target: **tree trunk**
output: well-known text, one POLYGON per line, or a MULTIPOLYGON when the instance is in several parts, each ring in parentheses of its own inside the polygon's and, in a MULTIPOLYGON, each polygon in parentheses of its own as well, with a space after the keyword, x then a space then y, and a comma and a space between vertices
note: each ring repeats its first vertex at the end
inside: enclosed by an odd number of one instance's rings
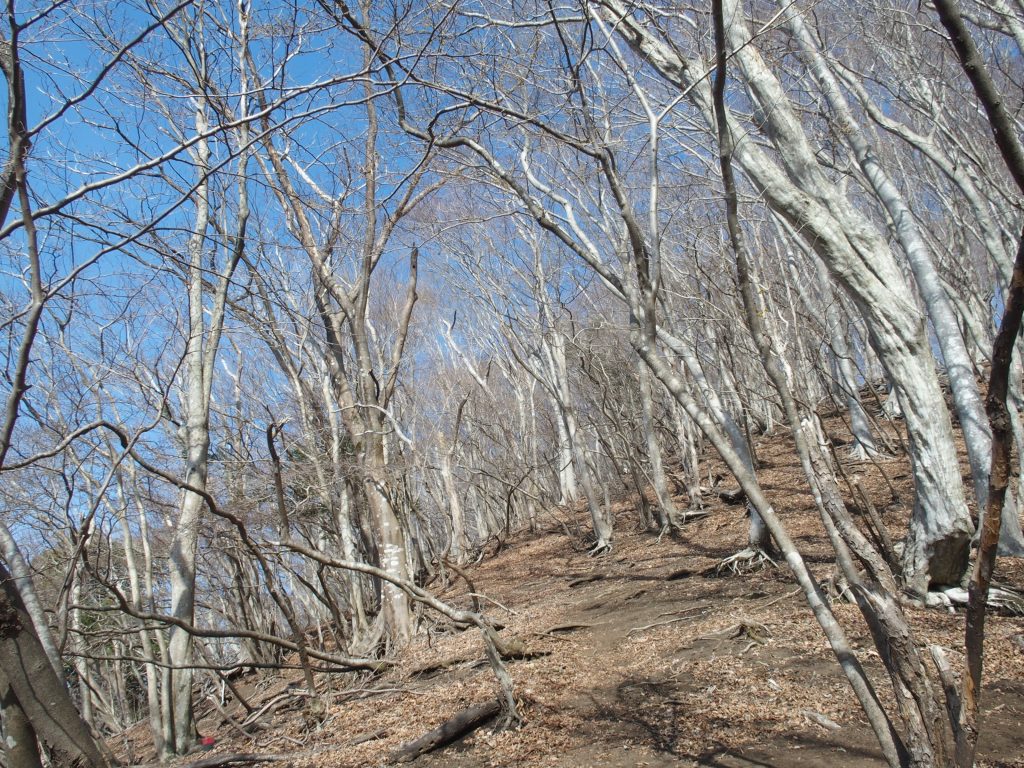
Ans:
MULTIPOLYGON (((563 420, 559 417, 556 418, 559 443, 557 457, 558 465, 557 470, 559 486, 559 505, 571 505, 578 496, 577 478, 574 467, 573 456, 567 431, 563 420)), ((555 402, 556 410, 560 406, 555 402)))
MULTIPOLYGON (((81 587, 85 569, 80 560, 75 565, 72 575, 70 621, 72 639, 71 645, 76 656, 74 663, 78 681, 81 717, 91 729, 95 729, 95 716, 93 708, 93 686, 89 655, 81 619, 81 609, 74 607, 81 604, 81 587)), ((88 535, 86 530, 82 535, 88 535)))
POLYGON ((1 518, 0 520, 0 554, 9 567, 19 593, 31 618, 38 638, 43 646, 55 672, 62 679, 64 675, 62 662, 36 591, 29 568, 13 536, 1 518))
POLYGON ((971 467, 975 496, 980 509, 986 505, 991 447, 991 437, 974 374, 973 365, 962 336, 956 314, 937 273, 930 251, 924 241, 913 214, 897 187, 877 161, 839 86, 798 11, 793 11, 786 16, 793 35, 807 56, 810 67, 835 115, 840 133, 850 145, 866 179, 892 221, 897 239, 906 255, 928 314, 944 360, 971 467))
MULTIPOLYGON (((858 382, 854 374, 851 350, 847 342, 847 334, 833 297, 831 280, 823 263, 812 255, 816 263, 819 288, 825 309, 825 318, 834 365, 836 382, 846 403, 858 458, 863 460, 870 454, 875 454, 877 450, 871 430, 870 421, 861 401, 858 382)), ((793 255, 789 259, 789 266, 794 284, 809 310, 814 311, 814 306, 801 278, 793 255)))
MULTIPOLYGON (((26 738, 25 719, 38 737, 58 752, 53 764, 60 766, 78 760, 93 768, 106 768, 108 761, 102 754, 89 729, 76 709, 65 686, 53 669, 49 659, 34 630, 33 625, 11 575, 0 563, 0 691, 4 693, 6 723, 8 718, 6 703, 10 697, 16 699, 18 706, 12 708, 10 715, 26 738)), ((19 755, 27 760, 33 759, 30 750, 19 750, 19 755)))
MULTIPOLYGON (((780 156, 777 164, 730 114, 727 121, 735 142, 735 158, 770 207, 801 232, 856 303, 867 322, 876 351, 898 391, 910 438, 911 458, 917 493, 903 564, 909 588, 923 594, 930 584, 958 584, 966 569, 972 526, 967 511, 948 412, 945 408, 923 322, 885 240, 827 178, 780 83, 762 59, 751 37, 743 8, 736 0, 727 0, 725 11, 729 41, 767 136, 780 156)), ((715 121, 709 86, 694 74, 698 69, 633 19, 619 0, 603 0, 628 43, 665 78, 684 90, 713 129, 715 121)))
POLYGON ((673 399, 672 403, 673 417, 678 444, 682 453, 680 458, 683 466, 684 480, 689 500, 690 510, 697 510, 703 507, 703 495, 701 487, 699 460, 696 435, 691 427, 687 422, 688 418, 682 408, 673 399))
POLYGON ((659 511, 658 515, 662 530, 679 525, 679 515, 670 493, 663 466, 661 452, 655 431, 653 407, 653 396, 649 370, 645 362, 637 358, 643 421, 643 429, 652 471, 652 479, 658 502, 659 511))
POLYGON ((597 496, 591 471, 578 435, 578 425, 569 387, 568 372, 565 356, 564 337, 556 329, 551 335, 551 339, 542 340, 547 366, 550 385, 556 400, 560 420, 563 425, 573 460, 575 475, 583 489, 591 516, 595 540, 594 551, 599 552, 609 549, 612 541, 613 529, 612 523, 597 496))
POLYGON ((466 531, 465 518, 452 470, 451 461, 454 445, 450 449, 446 444, 443 437, 439 437, 440 447, 440 469, 451 520, 451 534, 449 556, 458 564, 462 563, 469 549, 469 542, 466 531))
MULTIPOLYGON (((171 615, 191 625, 195 623, 196 560, 200 512, 203 504, 202 498, 191 492, 185 492, 170 552, 171 615)), ((193 719, 193 638, 186 630, 173 624, 168 631, 168 654, 171 667, 169 678, 173 743, 164 746, 173 749, 174 754, 186 754, 192 749, 197 735, 193 719)), ((198 474, 192 471, 186 475, 186 482, 197 488, 205 487, 205 465, 202 485, 197 484, 198 474)))
MULTIPOLYGON (((386 474, 382 442, 375 440, 369 456, 365 456, 367 476, 364 481, 364 487, 378 545, 382 569, 397 579, 410 581, 405 534, 387 493, 386 474)), ((382 589, 382 609, 391 637, 400 645, 409 642, 413 633, 411 605, 405 592, 391 582, 384 582, 382 589)), ((383 431, 383 422, 378 422, 376 427, 383 431)))
MULTIPOLYGON (((712 416, 725 432, 734 450, 752 474, 756 471, 749 443, 736 421, 724 407, 717 393, 707 380, 699 360, 688 345, 659 328, 657 333, 669 346, 674 353, 680 355, 687 371, 697 385, 697 388, 712 416)), ((771 548, 771 535, 756 509, 749 509, 748 546, 755 551, 768 552, 771 548)))
POLYGON ((2 718, 4 737, 3 747, 7 768, 43 768, 36 735, 12 688, 8 684, 0 693, 0 714, 2 718))

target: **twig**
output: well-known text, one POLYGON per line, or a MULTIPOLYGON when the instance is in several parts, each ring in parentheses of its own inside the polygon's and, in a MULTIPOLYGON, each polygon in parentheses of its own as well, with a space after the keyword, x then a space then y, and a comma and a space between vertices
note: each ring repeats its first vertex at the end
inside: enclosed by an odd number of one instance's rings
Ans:
POLYGON ((790 597, 792 597, 801 593, 801 588, 796 589, 775 598, 758 607, 761 609, 767 608, 790 597))
POLYGON ((518 615, 517 612, 511 609, 494 599, 480 593, 472 592, 468 593, 470 597, 483 599, 507 612, 511 615, 518 615))

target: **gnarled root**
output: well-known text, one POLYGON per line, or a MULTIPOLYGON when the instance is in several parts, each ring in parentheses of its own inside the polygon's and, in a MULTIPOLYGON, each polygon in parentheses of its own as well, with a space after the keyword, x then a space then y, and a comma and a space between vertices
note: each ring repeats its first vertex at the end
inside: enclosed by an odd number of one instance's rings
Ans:
POLYGON ((598 540, 587 552, 587 554, 592 557, 602 556, 610 553, 612 549, 612 545, 610 541, 604 541, 598 540))
POLYGON ((715 573, 720 574, 723 570, 728 570, 736 574, 751 572, 767 566, 777 567, 775 560, 764 550, 760 548, 748 547, 726 558, 716 566, 715 573))
MULTIPOLYGON (((989 593, 987 603, 988 608, 1014 615, 1024 615, 1024 596, 1015 590, 996 587, 991 587, 989 593)), ((929 607, 944 607, 951 610, 957 607, 965 607, 968 602, 968 591, 958 587, 951 587, 939 590, 929 591, 925 598, 925 604, 929 607)))

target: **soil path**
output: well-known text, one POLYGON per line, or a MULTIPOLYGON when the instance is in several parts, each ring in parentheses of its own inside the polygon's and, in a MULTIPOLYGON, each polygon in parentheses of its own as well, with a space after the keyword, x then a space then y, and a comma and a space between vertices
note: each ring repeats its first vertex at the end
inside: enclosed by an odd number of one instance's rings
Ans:
MULTIPOLYGON (((445 750, 420 757, 414 764, 430 768, 645 766, 789 767, 872 768, 883 765, 871 733, 815 621, 785 568, 769 568, 747 574, 716 573, 715 564, 744 546, 743 508, 716 501, 708 516, 687 525, 679 539, 631 530, 637 516, 625 502, 620 506, 613 553, 594 559, 564 533, 582 529, 583 512, 553 511, 542 532, 517 538, 467 571, 490 616, 504 624, 503 635, 518 637, 536 657, 509 663, 526 722, 522 729, 493 733, 484 728, 445 750)), ((288 753, 295 768, 383 766, 397 747, 424 734, 464 708, 496 695, 476 631, 457 632, 423 617, 430 628, 390 673, 378 678, 324 677, 325 717, 310 718, 299 699, 257 722, 246 739, 211 708, 199 730, 218 737, 218 751, 288 753)), ((1024 623, 1019 617, 993 616, 988 626, 980 765, 995 768, 1024 767, 1024 623)), ((807 499, 787 448, 772 443, 758 448, 766 465, 760 477, 820 582, 827 586, 834 572, 820 524, 807 499)), ((871 464, 846 468, 861 479, 897 538, 908 511, 900 499, 912 499, 906 467, 893 461, 886 481, 871 464)), ((963 635, 963 615, 924 608, 908 612, 921 642, 946 646, 956 666, 963 635)), ((883 699, 892 694, 855 607, 836 598, 833 603, 883 699)), ((242 680, 255 705, 283 692, 291 679, 242 680)), ((449 602, 470 607, 467 584, 451 573, 448 587, 430 586, 449 602)), ((996 578, 1024 589, 1024 561, 1000 561, 996 578)), ((126 737, 136 758, 145 755, 145 725, 126 737)))

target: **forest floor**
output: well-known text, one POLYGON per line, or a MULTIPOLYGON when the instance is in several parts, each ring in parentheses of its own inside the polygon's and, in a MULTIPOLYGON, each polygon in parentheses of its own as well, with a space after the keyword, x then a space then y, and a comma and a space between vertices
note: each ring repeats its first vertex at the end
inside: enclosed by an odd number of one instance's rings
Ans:
MULTIPOLYGON (((802 595, 784 564, 750 573, 715 572, 717 563, 745 546, 744 506, 730 506, 709 494, 709 515, 688 523, 677 538, 638 531, 634 505, 621 501, 613 552, 590 558, 576 532, 587 528, 583 510, 554 510, 542 519, 542 531, 515 536, 499 553, 466 570, 489 615, 537 656, 508 663, 526 723, 519 729, 494 732, 487 726, 449 747, 417 758, 415 764, 431 768, 482 768, 486 766, 722 766, 823 766, 853 768, 885 765, 863 715, 802 595)), ((218 739, 215 753, 181 759, 184 765, 225 752, 276 755, 295 768, 384 766, 398 747, 426 733, 466 707, 495 697, 497 688, 476 630, 453 632, 438 624, 399 657, 393 670, 375 677, 317 676, 327 713, 311 719, 301 700, 281 694, 301 684, 301 675, 249 676, 239 682, 252 707, 277 700, 286 703, 260 718, 245 736, 210 704, 201 704, 200 732, 218 739)), ((979 765, 994 768, 1024 765, 1024 619, 992 614, 987 629, 979 765)), ((761 481, 818 579, 825 584, 834 575, 834 563, 795 456, 785 439, 760 438, 761 481)), ((845 462, 848 476, 859 477, 895 537, 902 536, 913 487, 905 459, 877 462, 845 462)), ((962 661, 963 614, 941 609, 907 608, 920 642, 945 646, 956 669, 962 661)), ((891 688, 855 605, 836 599, 832 602, 882 697, 891 701, 891 688)), ((114 743, 122 755, 137 763, 153 760, 145 722, 114 743)), ((996 580, 1024 590, 1024 561, 999 559, 996 580)), ((467 608, 472 604, 466 583, 450 572, 451 584, 438 592, 443 600, 467 608)), ((238 721, 247 713, 231 699, 223 708, 238 721)), ((829 431, 843 431, 839 421, 825 423, 829 431)))

